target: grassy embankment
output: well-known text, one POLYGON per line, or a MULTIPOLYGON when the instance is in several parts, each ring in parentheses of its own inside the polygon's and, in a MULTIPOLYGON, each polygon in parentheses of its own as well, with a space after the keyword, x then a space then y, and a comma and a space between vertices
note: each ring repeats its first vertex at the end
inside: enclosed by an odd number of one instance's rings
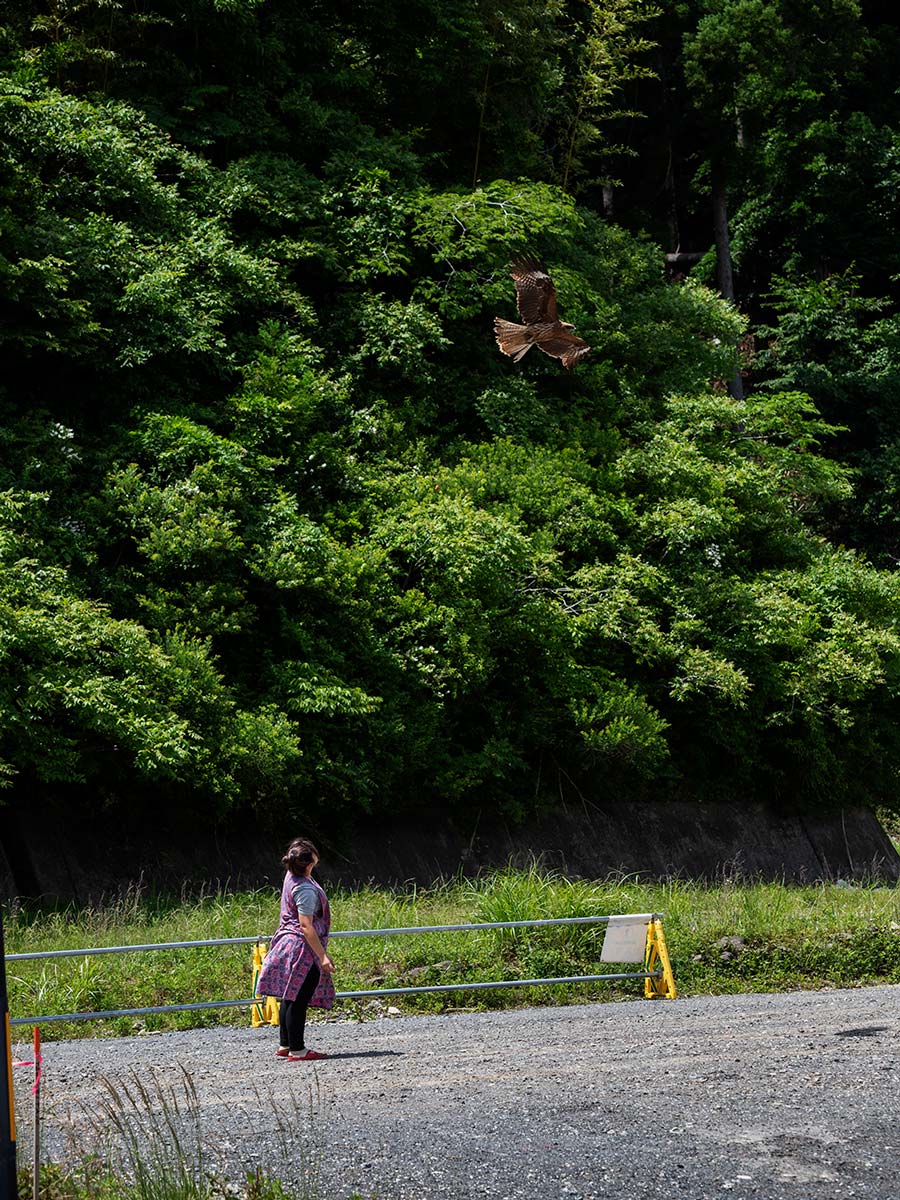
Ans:
MULTIPOLYGON (((711 887, 683 881, 647 885, 629 879, 601 882, 573 881, 535 870, 498 872, 480 879, 400 892, 370 889, 332 895, 336 930, 652 911, 661 912, 680 994, 725 993, 900 982, 900 888, 823 884, 805 887, 727 882, 711 887)), ((340 990, 513 978, 600 973, 601 926, 343 939, 332 941, 340 990)), ((250 995, 250 947, 217 947, 8 964, 12 1016, 142 1007, 250 995)), ((52 912, 18 908, 5 915, 7 952, 243 936, 269 932, 277 921, 277 898, 270 892, 217 895, 182 901, 127 896, 102 908, 52 912)), ((632 998, 641 995, 640 980, 619 983, 453 993, 339 1004, 335 1011, 342 1016, 372 1016, 389 1003, 408 1013, 632 998)), ((121 1018, 107 1021, 44 1025, 45 1038, 137 1033, 141 1031, 249 1021, 245 1008, 209 1012, 121 1018)))

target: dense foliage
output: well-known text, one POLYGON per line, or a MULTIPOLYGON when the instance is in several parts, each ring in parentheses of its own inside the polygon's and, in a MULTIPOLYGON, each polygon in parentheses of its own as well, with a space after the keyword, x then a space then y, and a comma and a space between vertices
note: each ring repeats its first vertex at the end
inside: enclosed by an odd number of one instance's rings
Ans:
POLYGON ((80 803, 204 816, 255 807, 340 821, 362 810, 524 813, 556 791, 560 772, 589 780, 594 794, 639 788, 707 797, 762 796, 809 803, 899 800, 900 745, 893 716, 900 680, 900 582, 890 566, 898 535, 897 371, 896 98, 886 83, 900 25, 851 1, 698 0, 657 9, 641 0, 293 4, 290 0, 38 0, 6 2, 0 44, 0 331, 5 369, 0 387, 0 757, 12 804, 36 790, 80 803), (518 366, 497 354, 490 321, 514 313, 508 258, 526 249, 551 265, 564 314, 596 349, 573 376, 534 352, 518 366), (663 249, 708 251, 713 235, 701 215, 710 174, 729 187, 738 308, 715 296, 708 254, 688 278, 666 276, 663 249), (727 391, 748 317, 760 343, 742 398, 727 391))

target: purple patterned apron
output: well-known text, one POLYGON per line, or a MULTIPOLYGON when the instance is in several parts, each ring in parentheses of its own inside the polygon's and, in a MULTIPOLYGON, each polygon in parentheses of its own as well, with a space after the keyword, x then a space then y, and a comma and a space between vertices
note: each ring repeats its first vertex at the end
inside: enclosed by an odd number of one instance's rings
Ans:
MULTIPOLYGON (((288 872, 285 876, 281 897, 280 922, 262 966, 257 986, 257 994, 277 997, 286 1000, 295 1000, 311 966, 319 964, 301 929, 297 907, 291 892, 304 877, 288 872)), ((308 877, 318 891, 321 903, 321 913, 312 917, 313 925, 324 949, 327 947, 330 924, 330 908, 325 892, 317 882, 308 877)), ((322 970, 319 982, 309 1003, 317 1008, 332 1009, 334 1002, 334 985, 330 975, 322 970)))

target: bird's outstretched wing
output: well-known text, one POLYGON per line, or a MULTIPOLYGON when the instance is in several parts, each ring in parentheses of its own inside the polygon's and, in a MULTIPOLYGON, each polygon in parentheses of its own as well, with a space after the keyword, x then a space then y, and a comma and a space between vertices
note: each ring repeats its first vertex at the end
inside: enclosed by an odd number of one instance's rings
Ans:
POLYGON ((559 358, 565 368, 569 369, 583 358, 590 352, 591 348, 584 340, 564 330, 554 331, 550 337, 536 339, 535 343, 541 351, 551 356, 559 358))
POLYGON ((510 263, 510 273, 515 283, 518 310, 523 320, 527 325, 556 323, 557 315, 556 294, 554 284, 541 263, 527 258, 519 258, 510 263))

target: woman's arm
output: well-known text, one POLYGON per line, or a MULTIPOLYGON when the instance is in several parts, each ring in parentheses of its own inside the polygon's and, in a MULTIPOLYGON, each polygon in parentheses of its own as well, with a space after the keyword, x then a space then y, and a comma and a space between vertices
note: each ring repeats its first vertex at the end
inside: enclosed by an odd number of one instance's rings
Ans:
POLYGON ((329 974, 333 973, 334 967, 333 963, 323 947, 316 931, 311 916, 299 913, 298 917, 300 926, 304 936, 317 958, 323 971, 329 974))

